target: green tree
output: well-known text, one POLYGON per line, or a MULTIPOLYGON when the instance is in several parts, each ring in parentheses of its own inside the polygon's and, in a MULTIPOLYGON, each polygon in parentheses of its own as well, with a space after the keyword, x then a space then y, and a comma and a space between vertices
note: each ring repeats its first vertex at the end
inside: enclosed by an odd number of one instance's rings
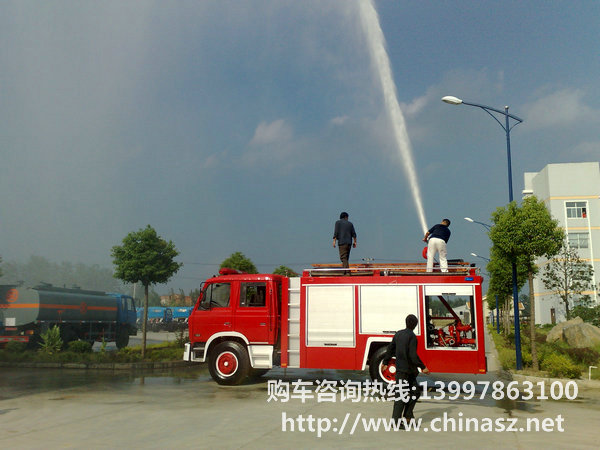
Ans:
POLYGON ((177 306, 186 306, 186 296, 184 290, 180 288, 179 290, 178 301, 177 306))
POLYGON ((173 243, 162 239, 149 224, 145 229, 141 229, 136 232, 129 233, 123 240, 123 244, 112 248, 113 263, 116 267, 115 276, 124 281, 130 283, 141 282, 144 287, 144 317, 142 323, 143 330, 142 349, 142 358, 145 358, 149 288, 150 284, 165 283, 178 271, 182 264, 173 260, 179 253, 173 243))
POLYGON ((245 273, 254 274, 258 273, 257 269, 253 262, 242 253, 240 252, 235 252, 226 259, 221 263, 220 268, 226 268, 235 269, 245 273))
POLYGON ((570 302, 576 296, 580 296, 584 291, 593 289, 592 281, 593 277, 593 267, 584 261, 579 257, 577 249, 569 247, 568 243, 565 241, 559 254, 552 258, 546 267, 543 274, 542 280, 546 288, 559 296, 564 303, 567 320, 570 319, 570 302))
POLYGON ((164 305, 165 306, 177 306, 177 295, 172 287, 170 290, 168 296, 168 304, 164 305))
MULTIPOLYGON (((490 276, 487 298, 490 309, 495 309, 495 297, 498 296, 499 307, 502 312, 502 317, 503 333, 508 334, 510 330, 510 313, 512 306, 512 297, 513 293, 512 282, 512 269, 511 262, 503 255, 499 252, 498 248, 493 246, 490 251, 490 261, 487 265, 487 270, 490 276)), ((527 277, 527 265, 524 264, 523 257, 519 257, 516 265, 517 271, 517 286, 519 290, 523 287, 527 277)))
POLYGON ((522 293, 520 293, 519 296, 519 300, 520 302, 523 306, 523 316, 529 318, 531 317, 531 302, 530 295, 522 293))
MULTIPOLYGON (((123 289, 129 295, 134 298, 135 302, 136 308, 143 308, 144 300, 144 293, 140 286, 139 290, 135 283, 123 289)), ((150 288, 148 296, 148 306, 161 306, 160 299, 160 295, 152 288, 150 288)))
POLYGON ((191 289, 189 295, 191 299, 191 305, 194 306, 197 300, 200 295, 200 289, 191 289))
MULTIPOLYGON (((162 306, 160 296, 154 289, 150 289, 148 296, 148 305, 151 306, 162 306)), ((142 302, 144 300, 144 296, 142 294, 141 298, 142 302)))
MULTIPOLYGON (((535 298, 533 282, 533 278, 538 269, 534 261, 541 256, 552 257, 560 250, 564 236, 564 231, 558 227, 558 222, 552 218, 546 206, 533 195, 523 200, 521 207, 514 202, 499 208, 493 213, 492 218, 494 225, 490 231, 490 238, 498 255, 517 265, 517 280, 519 271, 518 265, 523 265, 527 272, 531 299, 535 298)), ((539 370, 535 340, 535 304, 532 300, 530 313, 532 318, 530 322, 531 348, 533 366, 534 370, 539 370)))
POLYGON ((273 274, 276 274, 288 277, 295 277, 299 276, 299 274, 290 268, 284 265, 282 265, 278 267, 273 271, 273 274))
POLYGON ((594 301, 590 297, 586 295, 579 300, 575 302, 575 306, 571 311, 572 317, 580 317, 584 322, 588 322, 597 327, 600 326, 600 305, 596 305, 594 301))

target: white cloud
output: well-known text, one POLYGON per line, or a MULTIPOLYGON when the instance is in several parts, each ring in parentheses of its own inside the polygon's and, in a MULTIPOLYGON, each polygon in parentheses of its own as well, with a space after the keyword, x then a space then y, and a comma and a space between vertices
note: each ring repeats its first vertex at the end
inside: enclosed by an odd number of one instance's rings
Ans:
POLYGON ((414 116, 420 113, 429 102, 431 97, 431 91, 426 94, 426 95, 419 97, 415 99, 410 103, 406 104, 407 103, 401 103, 400 106, 403 113, 407 116, 414 116))
POLYGON ((340 126, 344 124, 350 118, 346 115, 342 116, 340 116, 332 118, 329 122, 333 125, 340 126))
POLYGON ((202 169, 208 169, 213 168, 217 166, 219 162, 219 160, 216 154, 212 154, 208 156, 202 161, 201 161, 197 168, 202 169))
POLYGON ((590 107, 584 103, 585 93, 582 89, 567 88, 550 93, 543 96, 532 102, 523 105, 524 116, 529 128, 533 129, 568 125, 578 121, 586 120, 598 116, 598 111, 595 111, 590 107))
POLYGON ((283 119, 278 119, 269 123, 262 121, 257 127, 253 137, 250 141, 248 151, 242 155, 241 161, 245 164, 250 165, 261 163, 265 161, 281 161, 290 155, 293 144, 293 128, 283 119))
POLYGON ((250 143, 251 145, 258 146, 274 144, 288 142, 292 139, 293 133, 292 127, 286 123, 284 119, 279 119, 269 123, 261 122, 256 129, 253 137, 250 143))

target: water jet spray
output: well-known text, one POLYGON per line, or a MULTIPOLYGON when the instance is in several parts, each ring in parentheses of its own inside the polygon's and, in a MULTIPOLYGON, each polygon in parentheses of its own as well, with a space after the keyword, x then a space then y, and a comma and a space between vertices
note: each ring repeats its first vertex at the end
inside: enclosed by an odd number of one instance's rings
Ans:
POLYGON ((368 43, 369 51, 378 77, 380 82, 387 112, 392 125, 395 141, 403 163, 404 171, 407 177, 421 226, 424 234, 428 230, 416 171, 413 160, 411 143, 407 132, 405 120, 398 102, 396 86, 393 79, 390 61, 385 46, 385 39, 379 21, 378 15, 372 0, 359 2, 361 21, 368 43))

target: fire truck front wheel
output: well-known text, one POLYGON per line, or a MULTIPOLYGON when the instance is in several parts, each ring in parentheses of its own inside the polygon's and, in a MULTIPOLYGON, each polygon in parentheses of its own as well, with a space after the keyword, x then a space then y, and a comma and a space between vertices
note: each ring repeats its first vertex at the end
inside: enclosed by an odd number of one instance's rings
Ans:
POLYGON ((392 358, 389 362, 389 364, 385 370, 382 370, 383 360, 385 356, 387 346, 386 348, 385 346, 376 350, 370 360, 369 369, 370 375, 373 380, 378 380, 384 383, 395 383, 395 375, 396 369, 395 362, 395 358, 392 358))
POLYGON ((245 348, 237 342, 221 342, 210 352, 209 361, 209 370, 212 377, 218 384, 225 385, 237 385, 243 382, 248 375, 250 370, 250 363, 248 354, 245 348))

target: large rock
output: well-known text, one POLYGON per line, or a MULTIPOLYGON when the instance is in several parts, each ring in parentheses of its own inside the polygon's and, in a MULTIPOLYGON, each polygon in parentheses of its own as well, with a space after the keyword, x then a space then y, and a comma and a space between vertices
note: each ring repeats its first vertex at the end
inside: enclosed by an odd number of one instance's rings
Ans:
POLYGON ((563 328, 563 336, 565 340, 570 347, 579 348, 592 347, 600 343, 600 328, 599 328, 587 323, 582 323, 563 328))
POLYGON ((583 324, 583 320, 579 317, 575 317, 575 318, 565 322, 560 323, 551 329, 546 338, 546 342, 554 342, 558 340, 564 340, 563 330, 568 327, 579 324, 583 324))

